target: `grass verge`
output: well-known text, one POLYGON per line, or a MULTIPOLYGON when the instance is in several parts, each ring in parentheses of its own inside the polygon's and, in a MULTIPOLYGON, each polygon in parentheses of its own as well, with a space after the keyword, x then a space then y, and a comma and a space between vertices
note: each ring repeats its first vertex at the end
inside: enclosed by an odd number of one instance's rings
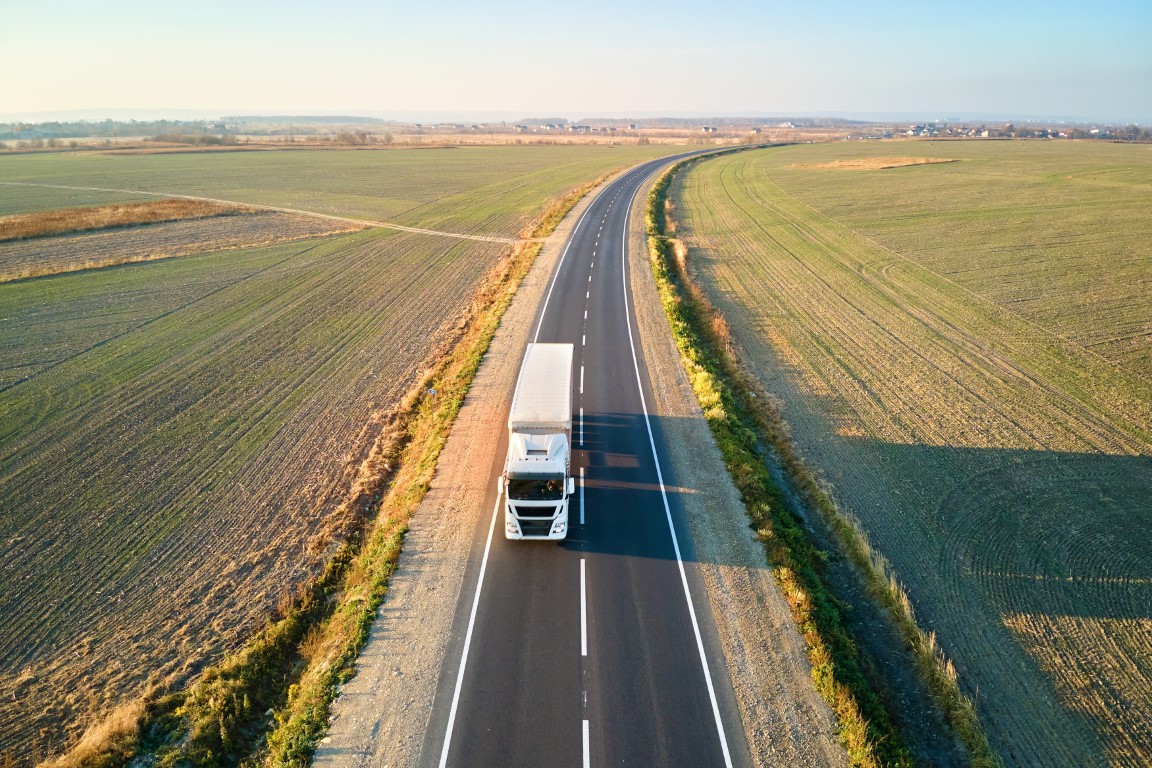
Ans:
POLYGON ((304 585, 245 647, 208 670, 186 690, 148 695, 140 705, 114 713, 115 722, 103 721, 92 728, 72 751, 49 764, 54 768, 112 768, 144 756, 151 766, 307 766, 328 725, 329 710, 341 684, 349 680, 397 562, 409 520, 429 488, 438 457, 475 374, 506 309, 542 247, 542 242, 577 202, 607 177, 580 186, 555 201, 493 268, 445 348, 430 358, 437 361, 387 419, 338 518, 349 521, 345 540, 314 582, 304 585))
POLYGON ((841 548, 862 575, 870 594, 885 607, 915 656, 918 673, 954 731, 969 750, 972 764, 982 768, 1001 765, 981 728, 971 701, 960 691, 954 667, 937 646, 934 635, 923 631, 916 623, 910 601, 883 556, 873 550, 859 524, 841 511, 820 480, 804 463, 772 398, 739 362, 732 345, 727 323, 688 273, 684 244, 668 234, 674 230, 667 194, 674 175, 695 159, 673 165, 654 184, 647 199, 646 218, 649 254, 661 299, 688 376, 710 427, 808 647, 816 689, 836 713, 840 737, 854 766, 911 765, 911 757, 877 690, 865 672, 858 648, 846 629, 841 606, 822 576, 825 555, 811 542, 800 521, 790 511, 769 470, 765 446, 769 447, 809 507, 819 510, 841 548))

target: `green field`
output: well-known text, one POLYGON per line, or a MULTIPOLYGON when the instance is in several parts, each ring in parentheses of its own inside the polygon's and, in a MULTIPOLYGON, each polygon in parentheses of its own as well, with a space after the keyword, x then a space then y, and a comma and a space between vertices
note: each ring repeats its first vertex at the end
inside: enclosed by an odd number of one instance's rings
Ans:
MULTIPOLYGON (((458 317, 507 246, 385 230, 371 230, 265 247, 227 250, 0 284, 0 669, 0 742, 23 758, 60 750, 96 714, 141 692, 149 682, 177 683, 242 642, 293 588, 315 574, 341 524, 332 518, 384 413, 413 385, 423 364, 451 339, 458 317)), ((208 195, 485 235, 514 235, 561 193, 603 173, 668 150, 659 148, 521 148, 458 150, 115 156, 38 155, 0 158, 0 180, 208 195)), ((5 213, 109 201, 107 194, 0 186, 0 207, 5 213)))
MULTIPOLYGON (((497 146, 375 151, 278 151, 135 155, 55 154, 2 157, 0 180, 5 181, 194 195, 445 230, 512 237, 541 207, 542 201, 612 168, 675 152, 677 147, 637 146, 598 147, 592 146, 497 146)), ((80 190, 0 187, 0 215, 64 207, 141 200, 140 196, 80 190)))
POLYGON ((961 687, 975 700, 994 747, 1009 765, 1146 765, 1152 758, 1152 556, 1152 370, 1152 147, 1061 142, 900 142, 798 146, 742 153, 698 164, 680 177, 673 196, 692 268, 722 311, 757 375, 781 400, 796 443, 905 582, 922 626, 936 633, 959 670, 961 687), (820 167, 836 161, 895 156, 955 159, 959 162, 873 170, 820 167))

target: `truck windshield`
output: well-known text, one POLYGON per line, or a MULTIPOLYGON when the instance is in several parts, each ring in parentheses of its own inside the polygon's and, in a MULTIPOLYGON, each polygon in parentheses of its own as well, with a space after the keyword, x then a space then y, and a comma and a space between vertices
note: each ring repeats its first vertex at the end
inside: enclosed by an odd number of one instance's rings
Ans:
POLYGON ((564 492, 564 477, 560 475, 550 476, 540 476, 509 478, 507 482, 507 495, 509 499, 518 500, 539 501, 562 500, 564 492))

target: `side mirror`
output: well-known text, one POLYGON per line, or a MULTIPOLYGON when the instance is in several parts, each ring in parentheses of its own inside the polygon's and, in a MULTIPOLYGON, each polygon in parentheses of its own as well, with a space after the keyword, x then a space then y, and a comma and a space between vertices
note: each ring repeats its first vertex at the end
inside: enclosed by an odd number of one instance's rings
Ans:
POLYGON ((567 480, 567 495, 573 495, 575 492, 575 478, 569 477, 567 480))
POLYGON ((505 479, 502 475, 497 478, 496 484, 498 497, 503 493, 505 484, 505 479))

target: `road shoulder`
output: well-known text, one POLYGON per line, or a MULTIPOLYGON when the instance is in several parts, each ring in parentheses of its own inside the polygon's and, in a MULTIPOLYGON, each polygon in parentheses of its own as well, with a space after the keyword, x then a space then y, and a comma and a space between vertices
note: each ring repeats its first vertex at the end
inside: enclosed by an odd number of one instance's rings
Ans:
POLYGON ((580 201, 554 230, 521 284, 483 360, 439 458, 430 489, 413 516, 396 572, 356 667, 356 675, 343 688, 332 708, 332 726, 316 752, 312 765, 325 768, 356 766, 416 767, 432 717, 432 710, 443 666, 459 663, 446 657, 452 642, 452 631, 475 541, 483 544, 492 511, 485 499, 496 477, 488 471, 501 457, 495 456, 525 346, 529 342, 535 317, 568 238, 599 188, 580 201))
POLYGON ((740 713, 753 763, 757 766, 847 766, 848 757, 837 736, 833 713, 815 690, 805 644, 793 620, 785 598, 768 568, 763 547, 753 536, 740 497, 731 480, 684 371, 649 266, 642 207, 651 183, 643 187, 633 206, 628 249, 632 298, 647 368, 662 375, 652 379, 654 401, 648 408, 663 430, 672 464, 671 473, 684 491, 680 499, 740 713))

